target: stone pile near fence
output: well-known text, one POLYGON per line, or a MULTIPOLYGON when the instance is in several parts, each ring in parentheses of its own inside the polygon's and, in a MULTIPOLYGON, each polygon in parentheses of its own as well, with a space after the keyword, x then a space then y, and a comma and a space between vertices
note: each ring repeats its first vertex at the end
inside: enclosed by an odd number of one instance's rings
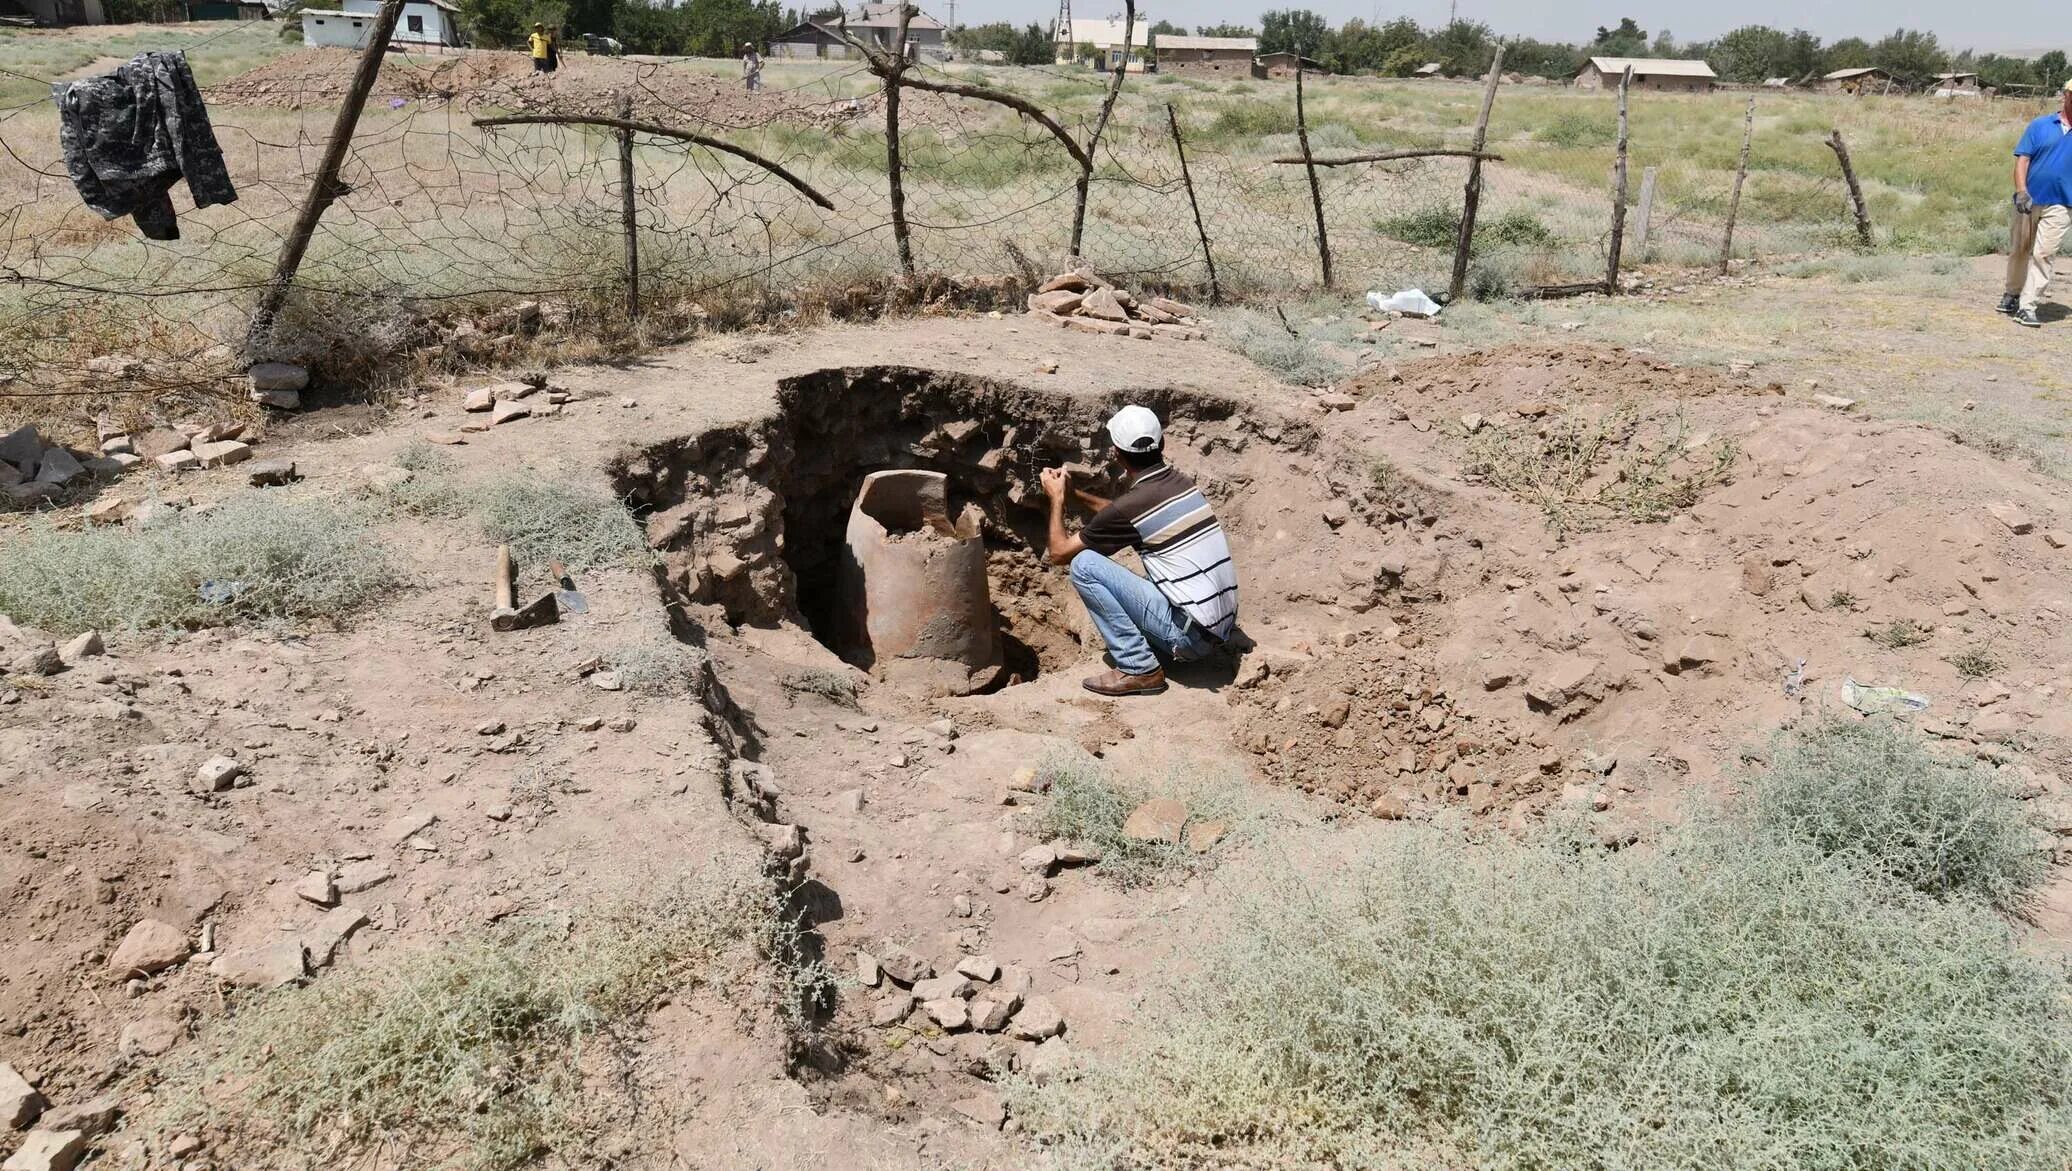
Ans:
POLYGON ((1179 341, 1206 340, 1194 307, 1161 296, 1141 300, 1082 266, 1050 278, 1027 300, 1029 315, 1064 328, 1099 334, 1179 341))

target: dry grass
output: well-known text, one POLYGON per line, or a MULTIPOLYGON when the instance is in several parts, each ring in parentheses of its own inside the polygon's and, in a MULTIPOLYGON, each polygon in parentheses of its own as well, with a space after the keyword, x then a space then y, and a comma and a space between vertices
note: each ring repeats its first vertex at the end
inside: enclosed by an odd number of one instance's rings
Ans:
POLYGON ((1621 406, 1603 410, 1580 409, 1564 413, 1544 425, 1488 425, 1467 438, 1466 474, 1539 506, 1557 534, 1587 531, 1615 519, 1658 523, 1695 504, 1705 489, 1727 481, 1740 456, 1737 443, 1717 438, 1697 447, 1681 414, 1658 427, 1646 428, 1636 408, 1621 406))

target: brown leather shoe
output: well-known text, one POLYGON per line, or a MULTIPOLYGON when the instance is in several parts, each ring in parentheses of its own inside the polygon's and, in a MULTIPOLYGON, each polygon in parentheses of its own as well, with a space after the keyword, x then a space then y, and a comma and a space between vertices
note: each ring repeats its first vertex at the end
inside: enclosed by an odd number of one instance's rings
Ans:
POLYGON ((1167 689, 1167 682, 1162 668, 1155 668, 1147 674, 1129 674, 1112 668, 1102 673, 1086 678, 1082 684, 1084 688, 1098 695, 1113 697, 1160 694, 1167 689))

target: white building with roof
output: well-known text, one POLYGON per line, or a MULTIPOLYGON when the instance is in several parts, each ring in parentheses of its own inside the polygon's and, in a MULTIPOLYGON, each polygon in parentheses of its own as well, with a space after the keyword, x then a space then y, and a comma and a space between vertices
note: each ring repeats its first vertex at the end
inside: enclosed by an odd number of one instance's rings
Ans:
POLYGON ((1711 92, 1718 77, 1704 60, 1603 57, 1590 57, 1575 79, 1573 84, 1579 89, 1611 89, 1617 87, 1627 67, 1633 70, 1632 89, 1665 92, 1711 92))
MULTIPOLYGON (((381 7, 381 0, 343 0, 340 9, 304 9, 301 14, 305 44, 358 49, 364 47, 381 7)), ((408 0, 400 14, 391 39, 393 45, 408 47, 458 46, 462 43, 458 24, 459 8, 446 0, 408 0)))
MULTIPOLYGON (((1089 63, 1100 69, 1112 71, 1124 58, 1125 21, 1121 19, 1085 20, 1074 18, 1068 28, 1059 28, 1057 36, 1057 59, 1059 63, 1068 63, 1079 59, 1081 46, 1092 46, 1093 58, 1089 63)), ((1140 61, 1145 57, 1150 43, 1150 24, 1140 13, 1129 35, 1129 60, 1140 61)))

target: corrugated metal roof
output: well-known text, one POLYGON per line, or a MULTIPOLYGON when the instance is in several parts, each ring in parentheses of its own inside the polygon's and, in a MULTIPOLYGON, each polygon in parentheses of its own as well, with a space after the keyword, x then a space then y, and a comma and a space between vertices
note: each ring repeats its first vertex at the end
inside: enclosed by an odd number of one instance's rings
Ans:
POLYGON ((1603 57, 1591 57, 1588 62, 1608 77, 1622 75, 1628 66, 1632 67, 1635 76, 1666 76, 1715 78, 1716 74, 1706 62, 1697 60, 1603 57))
POLYGON ((1258 42, 1256 37, 1224 37, 1161 35, 1157 42, 1159 49, 1218 50, 1240 50, 1248 52, 1256 52, 1258 42))
POLYGON ((1841 80, 1883 72, 1883 71, 1874 67, 1861 67, 1837 70, 1824 75, 1823 80, 1841 80))

